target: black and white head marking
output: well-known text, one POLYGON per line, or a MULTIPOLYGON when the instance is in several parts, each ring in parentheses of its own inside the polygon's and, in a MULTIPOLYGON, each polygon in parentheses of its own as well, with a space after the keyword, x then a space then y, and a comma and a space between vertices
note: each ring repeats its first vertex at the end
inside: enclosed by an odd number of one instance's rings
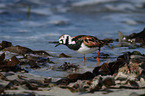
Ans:
POLYGON ((68 35, 64 34, 66 35, 61 35, 59 38, 59 43, 61 44, 68 45, 72 44, 76 44, 75 41, 72 41, 72 37, 68 35))

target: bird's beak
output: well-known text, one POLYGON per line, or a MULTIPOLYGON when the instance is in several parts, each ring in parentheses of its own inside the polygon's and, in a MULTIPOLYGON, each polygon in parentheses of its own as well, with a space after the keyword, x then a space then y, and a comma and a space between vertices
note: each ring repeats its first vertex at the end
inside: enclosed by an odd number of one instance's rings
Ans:
POLYGON ((59 46, 60 44, 59 42, 55 47, 59 46))

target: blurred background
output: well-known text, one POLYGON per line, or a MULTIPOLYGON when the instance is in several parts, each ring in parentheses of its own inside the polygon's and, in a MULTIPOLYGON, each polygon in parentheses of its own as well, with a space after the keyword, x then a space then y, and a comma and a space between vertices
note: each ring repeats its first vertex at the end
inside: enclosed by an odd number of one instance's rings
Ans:
MULTIPOLYGON (((125 35, 129 35, 134 32, 136 33, 142 31, 145 26, 145 0, 0 0, 0 41, 4 40, 9 41, 13 43, 13 45, 19 45, 24 46, 30 48, 34 50, 44 50, 52 54, 57 55, 61 53, 64 53, 71 56, 74 56, 74 58, 62 59, 64 58, 51 58, 56 62, 61 64, 66 61, 77 64, 82 64, 82 55, 79 54, 72 51, 65 46, 60 46, 55 49, 55 44, 50 44, 49 41, 58 41, 59 36, 63 34, 69 34, 70 36, 83 35, 92 35, 98 37, 99 39, 103 39, 108 38, 117 39, 119 30, 125 35)), ((127 51, 137 50, 141 52, 145 52, 143 48, 132 49, 126 48, 128 47, 110 49, 107 47, 103 47, 101 53, 109 54, 111 58, 118 56, 124 52, 127 51)), ((94 58, 97 54, 97 52, 87 55, 86 64, 87 66, 91 67, 95 66, 96 59, 94 58)), ((117 42, 116 42, 113 43, 114 47, 117 42)), ((108 59, 108 61, 110 60, 112 59, 108 59)))

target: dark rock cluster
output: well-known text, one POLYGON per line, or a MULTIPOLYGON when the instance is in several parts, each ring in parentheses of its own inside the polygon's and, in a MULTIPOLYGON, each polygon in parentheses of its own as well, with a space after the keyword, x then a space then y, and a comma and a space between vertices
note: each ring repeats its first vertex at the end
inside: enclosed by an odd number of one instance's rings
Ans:
MULTIPOLYGON (((4 81, 5 82, 9 82, 5 85, 1 85, 0 83, 0 96, 7 96, 7 95, 9 96, 9 95, 5 93, 5 90, 19 90, 19 88, 22 88, 26 90, 33 90, 37 91, 50 90, 51 88, 50 81, 51 83, 51 78, 45 78, 42 80, 40 80, 30 79, 26 77, 21 75, 17 75, 17 78, 12 80, 8 79, 7 76, 6 76, 1 73, 0 74, 0 80, 4 81)), ((33 95, 28 95, 29 96, 35 96, 34 92, 33 95)), ((22 94, 26 96, 27 94, 22 94)), ((14 96, 15 95, 10 95, 10 96, 14 96)), ((18 94, 15 96, 19 96, 18 94)), ((28 93, 31 94, 33 93, 28 93)))
MULTIPOLYGON (((24 73, 28 72, 27 69, 37 69, 43 67, 45 67, 48 63, 55 64, 48 58, 53 55, 51 55, 45 51, 41 50, 33 50, 29 48, 21 46, 15 46, 10 42, 6 41, 2 41, 0 44, 0 50, 2 53, 0 56, 0 81, 4 82, 8 82, 5 85, 0 83, 0 95, 5 96, 9 95, 4 91, 9 90, 19 90, 19 88, 23 88, 26 90, 33 90, 37 91, 50 90, 52 86, 58 86, 62 88, 66 88, 73 92, 87 92, 104 91, 108 92, 108 89, 110 90, 109 92, 113 92, 113 89, 145 89, 145 55, 137 51, 130 52, 126 52, 122 55, 118 56, 116 60, 111 62, 106 62, 104 63, 100 66, 95 67, 92 71, 88 71, 83 73, 72 73, 63 78, 60 79, 55 81, 56 82, 52 81, 52 78, 44 78, 43 80, 31 79, 28 78, 22 75, 18 75, 17 78, 13 79, 8 79, 7 76, 11 75, 15 75, 15 72, 17 72, 24 73), (7 58, 7 51, 11 53, 15 53, 16 54, 12 54, 10 58, 7 58), (21 67, 23 64, 25 67, 21 67), (10 72, 14 72, 14 73, 8 73, 10 72)), ((145 29, 139 33, 134 33, 128 36, 124 36, 120 35, 119 41, 120 43, 125 42, 132 42, 129 44, 140 43, 140 46, 144 46, 145 42, 145 29), (120 39, 123 38, 125 39, 120 39)), ((76 72, 80 67, 79 65, 68 63, 70 62, 64 62, 63 64, 58 67, 57 66, 57 71, 67 71, 76 72)), ((57 57, 62 58, 69 58, 72 56, 69 56, 63 53, 62 53, 57 57)), ((108 54, 102 53, 101 52, 102 58, 108 58, 109 56, 108 54)), ((35 94, 31 92, 27 94, 24 95, 31 96, 35 96, 35 94)), ((114 42, 110 39, 106 39, 107 42, 114 42)), ((144 96, 144 94, 140 95, 135 95, 138 96, 144 96)), ((129 96, 132 96, 136 93, 133 93, 129 96)))
POLYGON ((100 90, 103 90, 104 88, 115 89, 123 88, 132 89, 136 89, 145 88, 145 66, 145 57, 142 55, 136 55, 137 52, 127 52, 122 55, 118 57, 116 61, 111 62, 102 64, 102 65, 95 68, 94 69, 92 72, 87 72, 80 74, 81 73, 76 73, 70 74, 64 78, 63 78, 56 82, 58 86, 62 87, 63 88, 67 88, 74 92, 92 92, 100 90), (136 57, 140 56, 142 57, 138 58, 136 57))
POLYGON ((119 41, 120 45, 123 46, 127 46, 131 48, 142 47, 144 47, 145 45, 145 27, 141 32, 135 33, 130 34, 132 35, 124 36, 119 30, 118 34, 119 32, 119 39, 116 40, 119 41))
POLYGON ((19 71, 21 70, 21 66, 19 65, 29 65, 31 69, 32 68, 40 68, 41 66, 46 64, 47 63, 52 63, 54 62, 50 61, 49 56, 51 56, 50 54, 42 50, 32 50, 26 47, 20 46, 13 46, 11 42, 6 41, 2 41, 2 43, 0 43, 0 50, 5 52, 9 51, 7 52, 15 53, 15 55, 10 59, 6 59, 5 61, 5 53, 3 53, 0 57, 0 69, 3 71, 9 71, 7 70, 12 71, 19 71), (17 56, 21 56, 23 58, 17 58, 17 56))

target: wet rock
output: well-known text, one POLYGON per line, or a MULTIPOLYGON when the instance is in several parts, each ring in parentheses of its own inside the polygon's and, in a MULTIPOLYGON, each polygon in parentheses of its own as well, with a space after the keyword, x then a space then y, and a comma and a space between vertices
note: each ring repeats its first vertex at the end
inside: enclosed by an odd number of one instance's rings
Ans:
POLYGON ((0 64, 3 64, 5 57, 5 53, 3 53, 0 57, 0 64))
POLYGON ((114 76, 103 76, 105 77, 101 77, 103 78, 102 81, 104 86, 108 87, 114 85, 115 85, 115 80, 114 76))
POLYGON ((27 56, 26 54, 22 60, 21 58, 21 64, 28 64, 29 61, 32 60, 39 64, 41 65, 45 63, 53 63, 54 64, 54 62, 53 62, 48 58, 50 57, 42 57, 38 55, 38 56, 27 54, 27 56), (42 64, 40 64, 40 63, 41 63, 42 64))
POLYGON ((82 73, 84 74, 76 73, 70 74, 65 78, 69 79, 70 82, 74 82, 78 80, 90 80, 94 78, 96 76, 94 74, 88 71, 89 72, 82 73))
POLYGON ((9 47, 13 46, 12 45, 12 43, 7 41, 2 41, 2 44, 1 42, 2 49, 9 47))
POLYGON ((36 68, 36 69, 41 67, 33 60, 31 60, 27 63, 29 64, 31 68, 36 68))
POLYGON ((78 80, 74 83, 71 83, 67 86, 71 91, 76 92, 93 92, 101 89, 103 84, 102 82, 102 78, 100 77, 96 77, 92 80, 78 80))
POLYGON ((21 71, 25 71, 26 73, 26 70, 20 68, 22 67, 19 66, 20 62, 16 57, 17 56, 14 56, 10 59, 6 59, 5 61, 4 57, 5 59, 5 53, 3 53, 0 57, 1 61, 0 62, 0 70, 5 72, 12 71, 16 72, 21 71))
POLYGON ((108 85, 109 86, 115 83, 113 82, 114 83, 111 82, 110 84, 110 79, 104 78, 104 81, 103 78, 101 76, 97 76, 95 77, 91 80, 77 80, 75 83, 71 83, 68 85, 67 86, 71 91, 76 92, 92 92, 97 91, 101 89, 102 89, 103 84, 103 82, 106 87, 108 85))
POLYGON ((56 84, 62 87, 67 87, 65 86, 72 82, 76 82, 78 80, 90 80, 94 78, 96 76, 92 73, 90 72, 86 72, 82 74, 78 73, 69 74, 66 78, 63 78, 57 81, 56 84))
POLYGON ((100 66, 96 68, 94 68, 93 73, 96 75, 112 75, 118 72, 119 68, 120 68, 126 64, 128 64, 128 63, 130 59, 130 54, 131 56, 130 52, 128 52, 118 57, 116 61, 107 63, 104 63, 100 66))
POLYGON ((70 64, 69 62, 63 62, 65 63, 57 68, 60 70, 65 71, 70 70, 75 71, 79 69, 79 65, 70 64))
POLYGON ((26 47, 18 46, 10 46, 12 47, 8 47, 4 49, 3 50, 3 51, 7 51, 19 54, 25 54, 34 52, 30 49, 26 47))
POLYGON ((62 53, 58 56, 61 58, 68 58, 72 56, 69 56, 63 53, 62 53))
POLYGON ((45 51, 41 50, 36 50, 32 52, 34 53, 32 54, 38 55, 44 57, 52 56, 50 54, 45 51))
MULTIPOLYGON (((127 65, 126 65, 121 68, 119 68, 119 72, 123 72, 125 74, 129 74, 130 73, 136 75, 136 77, 140 78, 141 77, 145 78, 144 77, 145 63, 145 59, 143 55, 142 54, 140 55, 132 55, 130 56, 130 60, 127 65)), ((133 52, 130 54, 135 54, 135 52, 133 52)))
POLYGON ((139 47, 140 46, 145 46, 145 27, 141 32, 137 33, 132 33, 131 35, 127 36, 123 36, 123 35, 120 31, 119 34, 119 42, 129 42, 131 44, 135 44, 133 45, 138 46, 137 42, 138 43, 140 43, 139 47))
POLYGON ((20 62, 14 55, 12 58, 8 60, 7 58, 3 63, 3 64, 0 65, 0 68, 7 67, 13 67, 20 63, 20 62))

